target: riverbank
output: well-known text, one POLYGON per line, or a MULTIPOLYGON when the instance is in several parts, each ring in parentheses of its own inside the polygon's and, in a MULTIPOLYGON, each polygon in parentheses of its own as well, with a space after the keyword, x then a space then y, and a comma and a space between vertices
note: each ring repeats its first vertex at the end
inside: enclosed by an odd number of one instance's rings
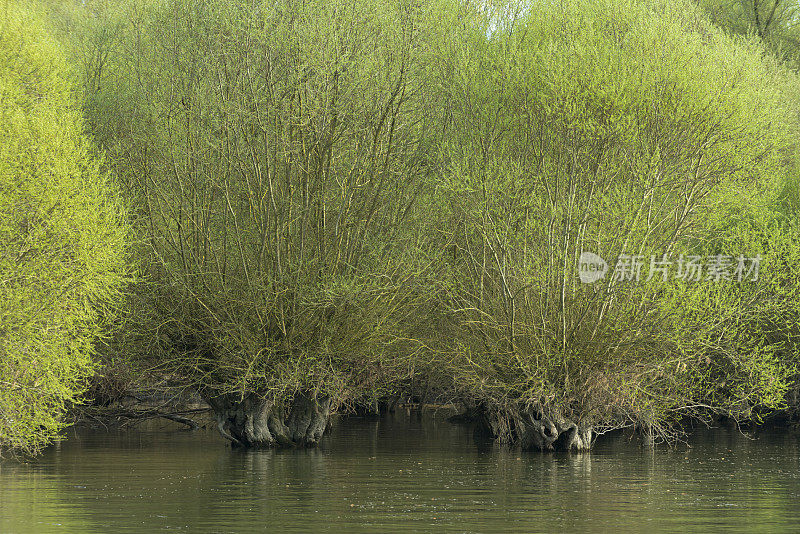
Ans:
MULTIPOLYGON (((213 409, 198 394, 179 388, 170 389, 156 388, 131 392, 105 405, 92 404, 75 407, 70 414, 74 428, 80 431, 138 432, 160 423, 163 430, 206 431, 218 432, 218 422, 213 409)), ((447 425, 460 427, 471 434, 479 449, 494 448, 508 450, 543 450, 538 447, 526 447, 520 442, 509 444, 497 439, 479 412, 464 410, 463 406, 451 403, 421 403, 408 401, 394 403, 390 408, 385 404, 376 404, 375 411, 362 410, 354 412, 344 409, 333 412, 323 440, 330 434, 333 427, 343 421, 383 421, 384 425, 398 418, 422 420, 431 418, 444 421, 447 425)), ((659 449, 670 450, 713 428, 717 428, 748 435, 761 432, 800 434, 800 422, 797 417, 798 409, 793 405, 785 410, 764 414, 754 414, 754 420, 742 421, 720 416, 707 418, 706 422, 688 417, 678 428, 675 442, 659 443, 659 449)), ((623 436, 626 440, 650 447, 656 444, 646 430, 629 427, 598 432, 594 435, 588 450, 593 450, 607 441, 623 436)), ((546 451, 553 452, 575 450, 556 447, 546 451)))

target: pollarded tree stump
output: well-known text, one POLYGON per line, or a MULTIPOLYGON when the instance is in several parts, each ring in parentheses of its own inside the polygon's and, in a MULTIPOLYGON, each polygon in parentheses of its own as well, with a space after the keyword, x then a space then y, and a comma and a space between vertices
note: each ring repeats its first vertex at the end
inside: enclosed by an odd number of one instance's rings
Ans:
POLYGON ((583 426, 556 414, 548 416, 529 409, 510 414, 484 410, 480 424, 483 430, 500 442, 512 445, 518 445, 524 450, 557 451, 581 451, 590 450, 592 443, 593 431, 591 427, 583 426))
POLYGON ((518 422, 517 436, 522 448, 527 450, 532 449, 547 451, 555 450, 562 451, 576 451, 589 450, 591 446, 593 433, 591 428, 582 428, 570 420, 559 417, 550 418, 545 416, 536 417, 529 413, 525 413, 518 422))
POLYGON ((328 397, 314 397, 301 391, 285 403, 275 403, 256 394, 250 394, 244 397, 231 394, 204 397, 214 411, 220 434, 236 445, 244 447, 312 447, 318 444, 328 425, 331 401, 328 397))

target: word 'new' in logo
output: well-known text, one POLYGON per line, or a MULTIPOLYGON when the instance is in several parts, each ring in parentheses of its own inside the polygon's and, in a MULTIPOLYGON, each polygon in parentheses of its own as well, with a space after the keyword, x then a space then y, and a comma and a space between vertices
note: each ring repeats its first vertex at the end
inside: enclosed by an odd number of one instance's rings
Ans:
POLYGON ((602 257, 590 252, 582 252, 579 259, 579 276, 582 283, 592 283, 603 278, 608 270, 608 264, 604 261, 602 257))

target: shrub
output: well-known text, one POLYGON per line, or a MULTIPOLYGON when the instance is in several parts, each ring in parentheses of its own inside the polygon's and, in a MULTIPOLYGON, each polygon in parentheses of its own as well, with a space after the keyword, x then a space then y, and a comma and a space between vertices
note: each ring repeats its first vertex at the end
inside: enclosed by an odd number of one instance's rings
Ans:
POLYGON ((34 454, 56 438, 64 425, 61 416, 70 403, 79 402, 85 379, 94 372, 94 343, 126 277, 125 258, 127 233, 123 209, 105 165, 83 132, 83 122, 70 87, 64 53, 28 7, 5 0, 0 4, 0 225, 0 449, 34 454))
MULTIPOLYGON (((743 294, 757 294, 765 307, 774 294, 774 278, 732 289, 704 282, 645 280, 651 256, 732 253, 756 254, 758 239, 741 224, 748 242, 732 237, 714 244, 737 247, 736 251, 712 247, 712 238, 723 238, 713 220, 733 221, 720 205, 736 191, 760 190, 786 174, 796 127, 796 109, 788 95, 795 76, 768 59, 757 42, 727 37, 708 23, 700 11, 685 3, 575 0, 504 14, 457 44, 443 43, 449 80, 440 79, 443 123, 454 125, 442 135, 441 170, 437 183, 439 213, 432 231, 437 233, 442 265, 441 306, 452 317, 449 349, 442 360, 467 405, 483 404, 494 435, 540 447, 588 447, 586 428, 600 430, 635 425, 665 437, 674 437, 672 425, 686 415, 702 416, 715 410, 735 415, 742 403, 778 406, 792 370, 776 353, 777 345, 763 338, 765 325, 754 320, 742 326, 743 294), (615 257, 641 255, 646 263, 641 281, 616 280, 610 275, 595 284, 581 284, 578 272, 582 252, 591 252, 607 259, 613 272, 615 257), (717 358, 721 345, 704 345, 700 339, 720 340, 710 331, 731 333, 727 358, 717 358), (725 310, 707 331, 701 324, 715 308, 725 310)), ((769 262, 784 258, 775 239, 769 262)), ((776 319, 775 308, 760 317, 776 319)))
POLYGON ((404 322, 417 295, 413 285, 415 237, 409 228, 420 174, 420 99, 416 57, 419 37, 410 24, 418 16, 403 2, 313 2, 308 3, 172 2, 120 9, 124 26, 105 66, 103 83, 92 83, 87 106, 96 134, 112 154, 134 202, 137 228, 148 244, 149 267, 157 309, 153 338, 162 340, 160 368, 198 387, 216 408, 228 436, 242 444, 273 443, 275 428, 259 437, 244 434, 244 422, 231 415, 242 405, 247 414, 269 403, 261 413, 274 415, 295 397, 327 407, 383 394, 388 384, 409 372, 408 358, 400 350, 404 322))

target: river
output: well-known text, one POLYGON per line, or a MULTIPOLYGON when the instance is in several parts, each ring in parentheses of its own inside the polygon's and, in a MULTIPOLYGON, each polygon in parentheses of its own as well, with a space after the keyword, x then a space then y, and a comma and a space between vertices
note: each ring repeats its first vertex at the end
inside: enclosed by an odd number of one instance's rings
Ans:
POLYGON ((603 436, 589 454, 548 454, 502 450, 475 441, 469 428, 448 424, 441 413, 422 417, 402 413, 377 420, 339 419, 317 450, 233 450, 213 430, 184 431, 167 421, 128 431, 69 430, 68 440, 53 447, 37 460, 25 463, 0 462, 0 534, 85 533, 179 531, 196 533, 241 532, 586 532, 673 532, 684 531, 743 532, 800 532, 800 447, 797 433, 769 429, 748 437, 731 428, 695 431, 685 444, 652 450, 625 435, 603 436))

